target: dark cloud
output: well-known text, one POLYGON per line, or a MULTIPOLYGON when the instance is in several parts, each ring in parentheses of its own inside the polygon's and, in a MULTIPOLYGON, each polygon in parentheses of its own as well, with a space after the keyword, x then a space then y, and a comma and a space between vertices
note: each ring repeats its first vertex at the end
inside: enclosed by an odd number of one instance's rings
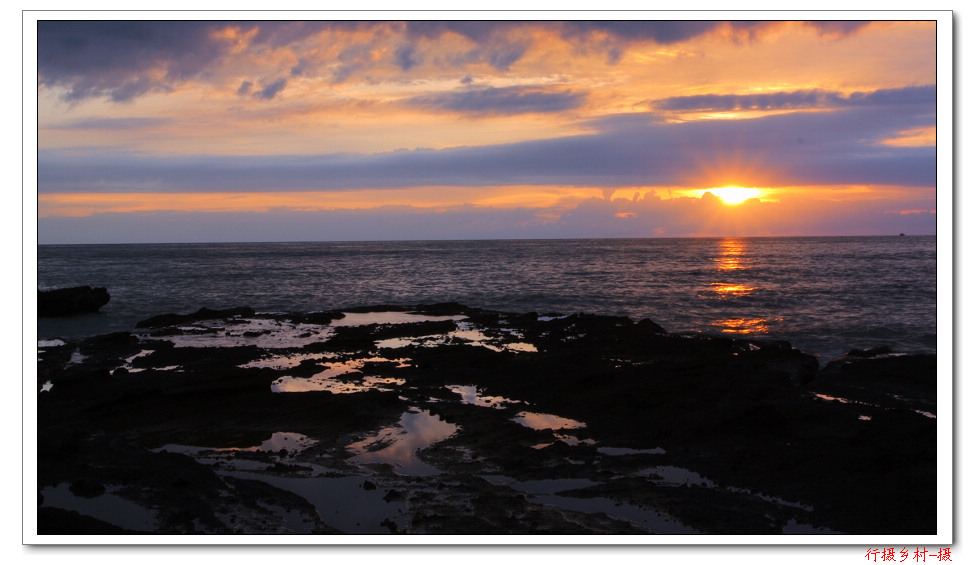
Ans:
POLYGON ((271 100, 284 89, 287 83, 286 79, 282 78, 267 85, 260 90, 254 93, 254 97, 264 100, 271 100))
POLYGON ((408 21, 405 26, 408 34, 429 39, 436 39, 449 32, 456 33, 476 42, 484 42, 495 36, 502 35, 513 27, 518 27, 526 24, 519 22, 487 21, 408 21))
POLYGON ((38 71, 40 84, 50 86, 64 86, 68 88, 66 98, 70 100, 104 96, 116 101, 126 101, 151 91, 168 89, 171 83, 199 74, 222 53, 222 47, 210 39, 209 32, 216 25, 208 22, 96 21, 38 21, 38 71), (161 69, 165 77, 157 80, 152 73, 161 69))
MULTIPOLYGON (((207 71, 234 48, 233 42, 219 38, 214 32, 233 26, 253 36, 248 41, 253 48, 273 48, 294 45, 310 36, 327 30, 376 31, 378 36, 401 34, 407 38, 434 40, 449 32, 459 34, 476 44, 467 53, 443 59, 441 63, 460 65, 476 62, 486 63, 504 72, 523 58, 532 46, 531 34, 521 32, 530 28, 548 28, 584 49, 603 50, 611 62, 616 62, 631 43, 643 41, 670 44, 692 38, 726 25, 737 31, 753 34, 778 22, 658 21, 578 21, 556 22, 454 21, 401 22, 287 21, 214 22, 210 21, 39 21, 38 26, 38 85, 65 88, 64 97, 71 102, 94 97, 104 97, 117 102, 125 102, 150 92, 166 92, 176 87, 180 82, 206 75, 207 71)), ((332 78, 339 83, 368 66, 371 44, 356 44, 342 52, 332 78)), ((808 22, 826 36, 853 34, 867 22, 808 22)), ((411 41, 392 53, 393 62, 405 71, 424 62, 411 41)), ((298 64, 280 71, 296 76, 316 72, 316 64, 301 58, 298 64)))
POLYGON ((238 95, 245 95, 249 94, 253 85, 252 81, 246 81, 246 80, 242 82, 237 91, 238 95))
POLYGON ((607 34, 619 40, 628 41, 652 41, 662 44, 667 44, 682 41, 708 32, 716 28, 721 23, 714 21, 569 21, 561 24, 561 32, 565 37, 578 40, 583 39, 596 32, 607 34))
POLYGON ((830 36, 843 36, 852 35, 870 23, 869 21, 807 21, 806 24, 817 29, 821 35, 830 36))
POLYGON ((157 21, 38 21, 38 80, 40 85, 67 88, 65 99, 73 101, 94 97, 105 97, 118 102, 125 102, 149 92, 168 91, 180 82, 203 75, 221 58, 228 54, 233 44, 214 36, 214 32, 230 27, 238 27, 245 31, 257 31, 250 41, 252 45, 274 47, 288 45, 326 29, 376 25, 368 22, 296 22, 274 21, 269 22, 157 21))
POLYGON ((704 111, 759 110, 815 108, 829 108, 862 106, 929 105, 933 108, 936 101, 936 87, 932 85, 894 89, 884 89, 875 91, 846 94, 831 91, 813 90, 754 94, 704 95, 673 97, 652 102, 653 108, 661 110, 704 111))
POLYGON ((439 109, 471 115, 515 114, 557 112, 579 107, 585 100, 585 94, 565 90, 554 91, 536 87, 513 86, 511 87, 463 90, 442 94, 435 94, 419 96, 409 99, 408 104, 439 109))
POLYGON ((128 118, 97 118, 71 121, 50 126, 46 126, 50 129, 67 130, 134 130, 158 127, 172 121, 168 118, 130 117, 128 118))
POLYGON ((409 44, 398 47, 394 54, 394 63, 404 71, 423 63, 423 57, 416 51, 416 46, 409 44))

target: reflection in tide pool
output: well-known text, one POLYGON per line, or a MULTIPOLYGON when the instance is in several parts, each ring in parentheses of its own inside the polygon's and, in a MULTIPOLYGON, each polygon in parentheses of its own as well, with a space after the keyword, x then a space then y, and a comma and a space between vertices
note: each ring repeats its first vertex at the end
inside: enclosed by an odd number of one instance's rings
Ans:
POLYGON ((277 355, 249 362, 239 366, 242 368, 268 368, 276 370, 281 370, 290 369, 298 366, 303 362, 307 360, 324 360, 335 357, 333 354, 313 353, 304 353, 300 354, 277 355))
POLYGON ((650 508, 646 508, 602 497, 592 497, 580 498, 556 494, 566 491, 591 487, 600 484, 588 479, 554 479, 519 481, 502 475, 482 475, 482 478, 495 485, 504 485, 518 491, 528 493, 532 502, 549 505, 569 510, 591 514, 601 512, 612 518, 625 521, 642 526, 657 534, 696 534, 703 533, 678 522, 666 515, 650 508))
POLYGON ((62 483, 56 486, 43 488, 40 492, 43 497, 42 507, 50 507, 73 511, 83 514, 128 530, 151 532, 158 527, 158 519, 154 511, 121 497, 113 492, 117 487, 106 485, 106 492, 98 496, 87 498, 76 496, 70 489, 68 483, 62 483))
POLYGON ((601 447, 596 449, 600 454, 611 456, 618 456, 642 454, 665 454, 666 452, 663 448, 643 449, 624 448, 612 447, 601 447))
POLYGON ((357 454, 349 460, 359 464, 373 464, 377 463, 393 465, 397 474, 405 475, 424 476, 441 474, 441 471, 419 460, 416 455, 417 451, 450 437, 459 430, 458 426, 445 421, 425 410, 407 412, 402 415, 397 426, 384 428, 373 436, 349 445, 347 449, 357 454))
POLYGON ((231 347, 253 345, 263 349, 299 348, 328 339, 333 331, 319 325, 287 322, 273 319, 257 318, 252 319, 240 318, 229 320, 205 320, 179 327, 182 334, 155 336, 150 333, 140 334, 141 339, 172 342, 175 347, 231 347))
MULTIPOLYGON (((443 334, 439 334, 407 338, 390 338, 376 341, 376 347, 380 349, 393 349, 411 346, 426 347, 434 347, 443 345, 456 341, 461 341, 468 345, 482 347, 498 352, 506 351, 522 353, 526 352, 533 353, 538 351, 533 344, 525 342, 505 342, 500 339, 491 338, 473 325, 467 322, 461 322, 457 324, 457 329, 443 334)), ((508 330, 508 333, 520 339, 524 337, 513 330, 508 330)))
MULTIPOLYGON (((388 500, 384 498, 388 493, 387 489, 380 487, 373 490, 366 490, 361 487, 367 477, 357 475, 332 477, 321 476, 311 477, 287 477, 249 472, 227 472, 222 474, 244 479, 261 481, 280 489, 292 492, 301 497, 313 505, 324 523, 346 534, 367 535, 389 534, 390 530, 383 524, 387 522, 395 523, 403 520, 401 515, 405 509, 405 505, 402 501, 388 500)), ((397 524, 400 528, 405 524, 397 524)))
POLYGON ((195 457, 207 452, 264 452, 277 453, 283 450, 290 454, 296 454, 317 444, 317 440, 296 432, 274 432, 269 439, 256 446, 242 448, 238 447, 205 447, 174 444, 168 444, 153 451, 162 452, 179 453, 195 457))
POLYGON ((685 468, 673 466, 654 466, 643 470, 636 474, 651 476, 651 480, 657 484, 672 486, 702 486, 712 488, 717 485, 710 480, 695 472, 685 468))
POLYGON ((466 316, 461 315, 439 316, 431 316, 412 313, 392 311, 382 311, 378 312, 350 313, 344 313, 344 317, 339 319, 334 320, 329 324, 333 327, 354 326, 377 324, 401 324, 423 322, 432 322, 452 320, 454 321, 466 319, 466 316))
POLYGON ((553 430, 564 429, 575 429, 587 427, 585 423, 554 415, 541 413, 529 412, 521 412, 512 420, 526 427, 536 430, 544 430, 549 429, 553 430))
POLYGON ((509 404, 519 404, 523 402, 509 399, 508 398, 497 396, 488 396, 482 395, 480 390, 475 385, 449 385, 445 388, 460 395, 462 403, 476 406, 487 407, 497 409, 504 409, 509 404))
POLYGON ((320 372, 308 378, 288 376, 281 377, 271 383, 271 391, 275 393, 284 393, 326 391, 335 394, 350 394, 369 390, 390 391, 394 389, 390 386, 403 386, 406 381, 398 378, 390 377, 364 376, 359 382, 341 381, 337 377, 358 372, 368 362, 398 363, 397 367, 405 367, 409 359, 389 359, 381 357, 372 357, 352 360, 342 363, 330 363, 320 372))

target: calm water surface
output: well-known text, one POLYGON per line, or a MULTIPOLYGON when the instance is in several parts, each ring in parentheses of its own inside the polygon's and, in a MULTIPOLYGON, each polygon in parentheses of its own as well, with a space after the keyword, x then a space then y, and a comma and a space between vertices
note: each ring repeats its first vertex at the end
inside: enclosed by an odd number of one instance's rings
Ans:
POLYGON ((936 238, 918 237, 699 238, 687 239, 269 243, 96 245, 38 246, 38 286, 42 289, 81 285, 107 286, 112 298, 100 313, 64 320, 39 319, 38 338, 68 337, 131 329, 137 321, 161 313, 248 305, 259 311, 309 311, 377 304, 410 304, 455 301, 471 306, 519 312, 560 313, 586 312, 653 319, 669 330, 787 339, 802 350, 830 359, 852 348, 889 344, 902 351, 934 351, 936 346, 936 238))

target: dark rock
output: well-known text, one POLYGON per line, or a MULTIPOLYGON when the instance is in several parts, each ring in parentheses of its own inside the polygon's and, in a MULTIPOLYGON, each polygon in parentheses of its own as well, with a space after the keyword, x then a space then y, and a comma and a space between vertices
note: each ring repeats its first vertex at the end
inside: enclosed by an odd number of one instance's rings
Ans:
POLYGON ((643 331, 656 334, 663 334, 667 332, 663 327, 649 319, 642 319, 637 323, 637 327, 643 331))
MULTIPOLYGON (((299 512, 309 531, 327 531, 311 504, 264 481, 232 478, 199 459, 157 449, 168 444, 240 448, 225 457, 259 462, 282 479, 310 476, 316 464, 335 463, 336 476, 353 477, 361 503, 374 502, 381 487, 385 502, 408 500, 402 515, 382 524, 391 531, 410 534, 647 533, 644 526, 612 519, 598 512, 575 512, 548 504, 482 477, 503 475, 516 481, 586 479, 593 485, 565 497, 601 498, 657 510, 707 534, 774 534, 791 521, 851 534, 933 534, 937 504, 935 357, 890 354, 850 355, 819 370, 815 359, 782 342, 712 336, 668 334, 653 321, 586 315, 539 321, 538 316, 470 309, 448 302, 423 313, 461 313, 498 346, 516 339, 536 345, 538 351, 517 351, 438 341, 375 353, 376 339, 446 335, 457 329, 454 321, 336 327, 332 340, 301 347, 174 347, 172 342, 115 334, 81 342, 83 361, 68 362, 78 342, 46 352, 38 375, 55 383, 54 392, 41 394, 38 403, 38 483, 41 489, 66 483, 89 495, 105 484, 116 494, 155 511, 160 518, 156 533, 280 533, 284 526, 271 507, 299 512), (392 428, 407 414, 425 412, 457 427, 456 433, 413 454, 444 473, 434 476, 400 476, 392 463, 370 464, 367 471, 348 457, 350 443, 392 428), (336 379, 364 384, 368 376, 400 384, 344 395, 325 391, 277 394, 269 387, 277 378, 315 376, 328 365, 355 361, 356 370, 336 379), (274 452, 250 450, 281 430, 304 434, 318 442, 307 449, 274 452), (531 429, 517 420, 521 411, 577 420, 583 428, 531 429), (645 471, 648 465, 690 470, 709 481, 678 486, 645 471), (252 360, 295 355, 287 368, 247 366, 252 360), (484 404, 472 407, 451 386, 475 386, 484 404), (114 371, 133 350, 153 350, 130 361, 132 372, 114 371), (632 448, 634 453, 612 454, 598 451, 604 447, 632 448), (753 493, 797 503, 785 506, 753 493)), ((98 526, 85 520, 51 515, 44 527, 79 534, 98 526)), ((203 310, 195 314, 152 319, 151 325, 220 318, 216 311, 203 310)), ((384 431, 369 451, 379 451, 398 439, 384 431)), ((379 306, 355 310, 414 312, 417 308, 379 306)), ((297 315, 260 315, 278 320, 299 320, 297 315)), ((231 309, 227 315, 251 315, 249 309, 231 309)), ((233 318, 206 325, 231 326, 233 318)), ((337 314, 315 313, 323 321, 337 314)))
POLYGON ((443 302, 445 303, 440 303, 425 305, 419 305, 415 307, 415 311, 422 314, 434 316, 444 316, 465 314, 469 309, 465 306, 455 302, 443 302))
POLYGON ((202 308, 196 312, 191 314, 164 314, 152 317, 141 321, 136 324, 135 328, 155 328, 207 320, 238 317, 245 316, 252 316, 256 313, 252 308, 246 307, 240 307, 231 309, 215 310, 207 308, 202 308))
POLYGON ((80 479, 75 481, 70 485, 69 490, 78 497, 85 498, 94 498, 107 492, 103 484, 87 479, 80 479))
POLYGON ((328 311, 326 312, 296 313, 291 314, 289 318, 292 322, 297 323, 323 325, 327 325, 334 320, 345 318, 345 313, 334 311, 328 311))
POLYGON ((38 316, 45 317, 58 317, 97 312, 99 308, 109 302, 110 296, 105 287, 93 288, 88 285, 47 291, 38 291, 38 316))
POLYGON ((379 525, 388 528, 391 533, 398 533, 398 527, 396 523, 388 519, 384 519, 379 525))

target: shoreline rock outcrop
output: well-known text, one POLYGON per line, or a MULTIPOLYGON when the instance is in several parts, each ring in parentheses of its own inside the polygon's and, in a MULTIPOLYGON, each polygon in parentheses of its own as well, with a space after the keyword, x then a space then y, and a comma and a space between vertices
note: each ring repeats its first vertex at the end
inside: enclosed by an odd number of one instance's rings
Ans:
POLYGON ((936 358, 886 351, 855 352, 820 369, 816 359, 780 341, 669 333, 652 321, 584 314, 546 315, 490 311, 448 303, 408 307, 380 306, 311 313, 266 314, 243 308, 157 316, 139 324, 139 330, 44 345, 38 355, 38 441, 39 530, 80 533, 113 527, 167 534, 306 533, 646 534, 651 533, 756 534, 819 533, 921 535, 937 533, 936 358), (96 495, 101 490, 153 511, 154 525, 126 522, 105 525, 67 514, 58 497, 96 495))
POLYGON ((48 291, 38 291, 38 317, 63 317, 96 312, 110 300, 110 295, 105 287, 93 288, 89 286, 74 287, 57 289, 48 291))

